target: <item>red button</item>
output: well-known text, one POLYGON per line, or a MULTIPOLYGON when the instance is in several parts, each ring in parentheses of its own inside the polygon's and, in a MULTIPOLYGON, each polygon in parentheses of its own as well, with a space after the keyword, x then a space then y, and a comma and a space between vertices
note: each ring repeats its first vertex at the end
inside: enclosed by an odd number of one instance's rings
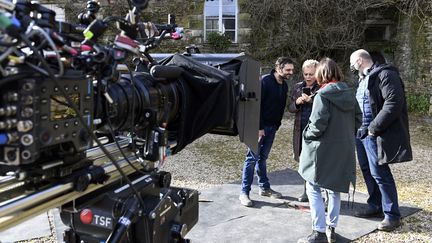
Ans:
POLYGON ((80 215, 80 219, 83 224, 89 224, 91 223, 93 218, 93 214, 91 210, 89 209, 85 209, 81 211, 80 215))

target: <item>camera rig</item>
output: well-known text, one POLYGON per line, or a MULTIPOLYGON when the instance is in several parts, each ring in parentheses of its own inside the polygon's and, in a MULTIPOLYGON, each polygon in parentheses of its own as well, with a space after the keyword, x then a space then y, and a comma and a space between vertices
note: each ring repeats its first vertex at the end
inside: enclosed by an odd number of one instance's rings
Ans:
POLYGON ((79 15, 79 24, 56 21, 54 12, 34 2, 19 0, 13 3, 6 0, 0 0, 0 129, 0 230, 10 227, 36 214, 54 207, 60 207, 62 221, 71 228, 65 232, 65 242, 185 242, 184 236, 198 221, 198 194, 195 190, 171 187, 171 174, 161 171, 160 166, 168 155, 176 154, 194 140, 207 133, 236 135, 252 149, 257 150, 257 138, 260 90, 259 75, 259 63, 245 54, 214 67, 203 64, 186 55, 177 54, 156 62, 149 52, 166 39, 178 40, 182 37, 181 29, 176 25, 174 16, 170 16, 169 23, 164 25, 141 21, 141 11, 148 6, 148 1, 129 1, 131 9, 125 18, 110 16, 104 19, 95 18, 100 5, 94 1, 88 2, 86 11, 79 15), (103 44, 99 41, 111 23, 116 23, 120 32, 113 41, 103 44), (126 60, 134 56, 133 67, 126 60))

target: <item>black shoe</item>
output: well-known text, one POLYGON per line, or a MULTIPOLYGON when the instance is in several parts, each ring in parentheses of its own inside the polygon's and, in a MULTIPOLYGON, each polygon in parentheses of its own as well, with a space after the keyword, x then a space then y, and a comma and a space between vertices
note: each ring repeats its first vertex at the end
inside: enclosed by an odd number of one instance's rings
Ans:
POLYGON ((297 198, 299 202, 308 202, 308 198, 306 193, 303 193, 302 195, 297 198))
POLYGON ((401 221, 399 220, 393 220, 385 219, 379 223, 378 226, 378 230, 383 231, 392 231, 399 227, 401 225, 401 221))
POLYGON ((365 209, 367 210, 358 211, 354 213, 355 218, 356 217, 363 218, 380 218, 384 217, 383 212, 380 210, 376 211, 369 209, 365 209))
POLYGON ((304 238, 298 240, 297 243, 328 243, 326 233, 323 233, 313 230, 312 235, 311 233, 308 237, 304 238))
POLYGON ((330 226, 328 226, 326 230, 326 233, 327 239, 329 243, 333 243, 336 242, 336 237, 335 228, 330 226))

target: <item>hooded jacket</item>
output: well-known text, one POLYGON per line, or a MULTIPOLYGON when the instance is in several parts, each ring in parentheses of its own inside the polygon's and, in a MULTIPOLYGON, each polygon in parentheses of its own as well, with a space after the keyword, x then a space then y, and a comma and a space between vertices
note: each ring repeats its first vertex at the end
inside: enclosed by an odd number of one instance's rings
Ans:
POLYGON ((355 184, 355 134, 357 130, 361 125, 362 114, 355 97, 353 89, 343 82, 337 82, 328 84, 319 90, 315 96, 311 115, 308 124, 303 132, 302 150, 300 156, 299 173, 305 180, 312 183, 317 186, 339 192, 348 192, 350 183, 355 184))
POLYGON ((378 163, 381 164, 401 162, 412 160, 412 151, 410 143, 410 139, 407 108, 404 86, 397 69, 391 65, 387 64, 375 67, 370 71, 368 84, 369 96, 369 101, 374 118, 367 129, 377 137, 378 163))

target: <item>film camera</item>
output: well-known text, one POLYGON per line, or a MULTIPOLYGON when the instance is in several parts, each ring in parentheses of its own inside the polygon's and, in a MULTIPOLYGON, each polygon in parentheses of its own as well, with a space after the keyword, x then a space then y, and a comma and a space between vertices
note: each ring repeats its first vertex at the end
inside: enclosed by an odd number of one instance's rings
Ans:
POLYGON ((0 172, 3 177, 0 182, 0 229, 5 229, 49 208, 60 207, 62 221, 71 228, 64 233, 64 242, 184 242, 186 234, 198 221, 198 192, 189 189, 171 187, 171 173, 160 171, 158 166, 169 155, 174 155, 196 139, 207 133, 236 135, 252 149, 257 149, 257 138, 260 90, 259 77, 259 63, 246 55, 241 55, 214 67, 200 63, 190 56, 176 54, 158 62, 148 53, 165 39, 181 39, 181 33, 172 15, 168 24, 158 25, 140 21, 140 11, 147 6, 147 1, 131 1, 131 10, 125 18, 111 16, 102 20, 95 17, 99 8, 96 2, 89 1, 85 14, 79 14, 80 25, 55 21, 55 13, 36 3, 25 1, 10 2, 1 0, 0 25, 0 172), (103 44, 98 40, 112 23, 116 23, 120 32, 110 44, 103 44), (127 61, 129 57, 135 57, 133 67, 127 61))

